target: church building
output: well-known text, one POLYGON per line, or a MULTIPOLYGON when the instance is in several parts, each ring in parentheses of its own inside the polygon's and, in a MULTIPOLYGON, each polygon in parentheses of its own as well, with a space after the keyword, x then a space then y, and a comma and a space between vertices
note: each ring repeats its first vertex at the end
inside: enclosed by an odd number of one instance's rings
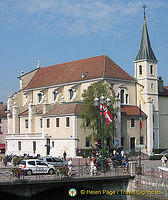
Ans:
POLYGON ((21 155, 25 154, 35 155, 39 154, 43 156, 49 155, 56 156, 62 156, 65 150, 67 153, 67 157, 76 157, 76 151, 79 149, 89 149, 90 145, 86 138, 90 135, 90 130, 85 130, 81 128, 81 124, 82 120, 79 114, 83 111, 82 94, 93 82, 106 82, 111 85, 112 94, 114 94, 114 99, 117 95, 116 104, 118 111, 116 121, 116 134, 115 139, 119 141, 119 146, 124 148, 125 151, 137 150, 140 146, 144 153, 151 154, 154 148, 157 149, 161 146, 166 148, 162 133, 165 137, 168 121, 168 110, 164 110, 163 103, 168 105, 168 87, 164 87, 162 79, 157 77, 157 60, 151 46, 146 23, 146 18, 144 13, 144 18, 140 49, 134 61, 135 75, 132 77, 106 55, 102 55, 94 57, 54 65, 41 68, 38 62, 37 68, 25 74, 22 72, 19 78, 20 82, 20 90, 13 95, 9 97, 7 105, 8 132, 6 136, 6 142, 7 154, 14 154, 21 155), (140 106, 142 111, 142 130, 140 127, 140 106), (165 125, 161 121, 164 120, 165 125))

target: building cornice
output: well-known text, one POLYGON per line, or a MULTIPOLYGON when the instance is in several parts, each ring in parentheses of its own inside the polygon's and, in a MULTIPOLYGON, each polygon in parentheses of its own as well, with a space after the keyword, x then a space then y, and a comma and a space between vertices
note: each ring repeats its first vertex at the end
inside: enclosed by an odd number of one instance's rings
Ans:
POLYGON ((60 87, 69 85, 78 84, 92 82, 97 81, 110 80, 118 82, 120 81, 125 82, 134 82, 132 83, 136 82, 136 78, 135 80, 123 79, 109 78, 103 77, 105 78, 100 78, 85 80, 72 82, 55 85, 52 85, 43 87, 35 88, 24 90, 25 89, 21 90, 24 92, 28 92, 32 91, 45 89, 50 88, 60 87))

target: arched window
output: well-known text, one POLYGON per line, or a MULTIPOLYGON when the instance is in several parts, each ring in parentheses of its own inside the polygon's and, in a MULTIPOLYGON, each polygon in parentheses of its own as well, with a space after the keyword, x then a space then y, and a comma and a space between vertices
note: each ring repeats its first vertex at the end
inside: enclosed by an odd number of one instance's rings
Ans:
POLYGON ((59 93, 58 91, 55 91, 52 93, 53 97, 53 101, 56 101, 57 98, 59 93))
POLYGON ((69 89, 69 100, 71 100, 75 97, 76 93, 76 90, 74 89, 69 89))
POLYGON ((154 84, 152 82, 151 84, 151 88, 153 91, 154 87, 154 84))
POLYGON ((73 89, 69 89, 69 99, 72 100, 74 94, 73 89))
POLYGON ((121 99, 121 103, 124 103, 124 90, 122 89, 120 93, 121 99))
POLYGON ((139 68, 139 75, 142 75, 142 65, 140 65, 139 68))
POLYGON ((152 65, 150 65, 150 74, 153 75, 154 73, 154 66, 152 65))
POLYGON ((42 100, 42 96, 43 97, 42 93, 38 93, 37 96, 37 100, 39 104, 42 100))

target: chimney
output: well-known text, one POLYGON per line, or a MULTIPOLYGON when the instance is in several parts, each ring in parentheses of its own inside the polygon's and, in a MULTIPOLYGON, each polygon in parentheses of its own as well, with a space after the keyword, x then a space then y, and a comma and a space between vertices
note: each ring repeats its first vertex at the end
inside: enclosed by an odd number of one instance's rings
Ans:
POLYGON ((163 82, 162 77, 159 77, 158 80, 158 91, 159 93, 163 93, 163 82))
POLYGON ((20 77, 20 90, 24 89, 23 88, 23 80, 22 76, 24 75, 24 71, 22 69, 20 77))

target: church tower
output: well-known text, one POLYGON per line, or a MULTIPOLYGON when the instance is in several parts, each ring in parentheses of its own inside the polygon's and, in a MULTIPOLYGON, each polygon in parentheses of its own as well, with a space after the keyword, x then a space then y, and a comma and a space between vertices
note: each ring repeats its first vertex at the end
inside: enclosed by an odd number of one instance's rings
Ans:
POLYGON ((142 109, 147 115, 147 152, 149 155, 154 147, 155 149, 159 148, 159 126, 158 105, 158 93, 157 72, 157 60, 151 47, 147 26, 146 24, 145 5, 143 6, 144 10, 144 18, 142 34, 140 48, 136 58, 134 62, 135 72, 135 77, 137 80, 137 105, 141 104, 142 109))

